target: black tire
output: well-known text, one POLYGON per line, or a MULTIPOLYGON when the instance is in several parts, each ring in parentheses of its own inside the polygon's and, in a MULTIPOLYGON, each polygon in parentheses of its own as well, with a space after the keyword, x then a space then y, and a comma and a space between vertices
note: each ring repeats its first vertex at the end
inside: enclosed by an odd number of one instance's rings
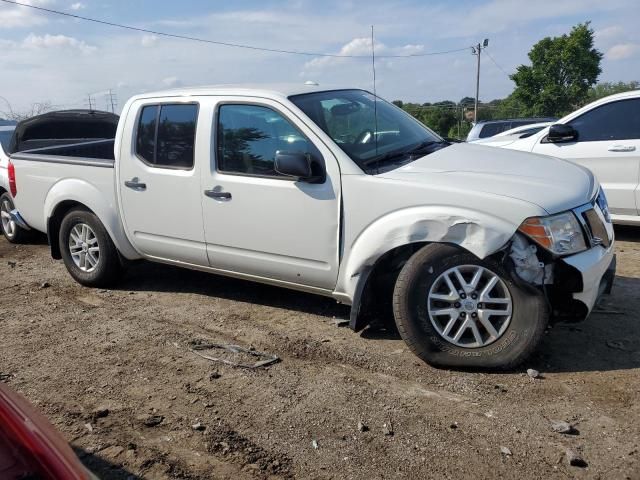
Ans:
POLYGON ((118 252, 108 233, 96 215, 86 209, 73 209, 66 214, 62 221, 59 233, 59 242, 62 258, 69 273, 78 283, 90 287, 106 287, 116 282, 121 272, 121 265, 118 252), (99 250, 99 256, 96 264, 91 266, 90 271, 84 270, 76 264, 72 256, 70 245, 71 233, 77 225, 80 229, 83 224, 88 226, 93 233, 92 237, 96 239, 99 250))
POLYGON ((520 365, 537 347, 545 331, 549 317, 548 309, 543 295, 535 289, 517 285, 502 265, 490 259, 481 260, 471 253, 456 246, 441 244, 432 244, 424 247, 413 255, 404 266, 396 282, 393 299, 394 314, 399 333, 413 352, 424 361, 435 367, 508 370, 520 365), (480 347, 470 348, 459 346, 445 339, 432 324, 429 312, 428 298, 431 288, 443 273, 454 267, 463 265, 482 266, 500 278, 511 296, 512 310, 510 320, 501 336, 492 343, 480 347))
MULTIPOLYGON (((30 238, 30 232, 16 225, 13 232, 6 231, 2 222, 0 222, 0 229, 7 240, 11 243, 18 244, 27 242, 30 238)), ((0 196, 0 210, 9 212, 15 208, 12 197, 9 193, 5 193, 0 196)))

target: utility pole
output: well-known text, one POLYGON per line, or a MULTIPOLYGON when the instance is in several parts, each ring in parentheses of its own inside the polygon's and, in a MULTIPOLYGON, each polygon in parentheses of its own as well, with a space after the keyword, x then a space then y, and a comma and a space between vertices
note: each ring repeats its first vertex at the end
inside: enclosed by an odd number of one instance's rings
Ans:
POLYGON ((479 93, 480 73, 480 69, 481 51, 488 47, 489 41, 488 39, 484 39, 483 43, 478 43, 476 46, 472 47, 472 54, 477 56, 477 70, 476 87, 476 91, 474 111, 474 123, 477 123, 478 119, 478 111, 479 93))
POLYGON ((112 89, 109 89, 108 94, 109 99, 111 107, 111 112, 114 113, 115 113, 116 105, 117 101, 113 92, 112 89))
POLYGON ((89 110, 91 111, 93 110, 93 106, 91 94, 88 94, 88 102, 89 110))

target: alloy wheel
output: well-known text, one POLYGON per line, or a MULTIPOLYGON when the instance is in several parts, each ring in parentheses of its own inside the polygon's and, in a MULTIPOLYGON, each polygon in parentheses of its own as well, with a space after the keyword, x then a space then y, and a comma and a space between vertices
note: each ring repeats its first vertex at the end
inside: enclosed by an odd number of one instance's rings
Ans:
POLYGON ((449 269, 438 276, 428 293, 428 311, 432 325, 445 340, 457 346, 467 348, 479 348, 492 344, 504 334, 510 323, 513 307, 513 302, 507 286, 497 274, 484 267, 476 265, 462 265, 449 269))
POLYGON ((5 198, 0 205, 0 217, 4 233, 10 238, 14 237, 16 232, 17 226, 13 219, 11 218, 10 213, 12 206, 9 200, 5 198))
POLYGON ((89 273, 95 270, 99 263, 100 259, 100 249, 96 235, 89 225, 81 223, 74 225, 69 234, 69 250, 75 265, 84 272, 89 273))

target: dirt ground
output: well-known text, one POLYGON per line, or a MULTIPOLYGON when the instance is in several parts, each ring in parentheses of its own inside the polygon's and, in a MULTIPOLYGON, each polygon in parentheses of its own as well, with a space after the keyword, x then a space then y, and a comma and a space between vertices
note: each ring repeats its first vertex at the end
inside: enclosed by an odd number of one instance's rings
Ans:
POLYGON ((556 326, 546 335, 538 354, 519 370, 505 375, 437 370, 417 360, 394 333, 353 333, 339 323, 348 316, 348 309, 325 298, 144 262, 131 267, 117 290, 91 290, 74 283, 61 263, 51 259, 44 241, 19 247, 0 239, 0 377, 38 406, 67 438, 87 466, 105 479, 314 478, 355 479, 402 478, 557 478, 640 479, 640 229, 618 229, 618 275, 613 293, 585 323, 556 326), (282 361, 265 369, 245 370, 211 362, 192 353, 187 347, 194 340, 237 344, 278 355, 282 361), (573 436, 552 431, 552 421, 569 421, 577 430, 573 436), (565 456, 567 447, 582 456, 588 466, 571 466, 565 456), (542 377, 534 380, 525 374, 528 367, 540 370, 542 377))

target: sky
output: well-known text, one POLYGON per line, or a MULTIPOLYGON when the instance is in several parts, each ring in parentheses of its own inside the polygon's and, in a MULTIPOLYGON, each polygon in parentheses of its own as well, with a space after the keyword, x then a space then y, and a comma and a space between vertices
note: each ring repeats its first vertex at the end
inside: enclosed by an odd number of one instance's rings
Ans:
MULTIPOLYGON (((475 94, 476 59, 467 48, 488 37, 490 46, 482 54, 480 98, 486 101, 507 96, 515 86, 508 76, 519 64, 528 63, 527 52, 542 37, 566 34, 575 24, 589 20, 596 33, 596 47, 605 54, 600 81, 640 81, 640 31, 635 24, 640 13, 639 0, 455 0, 350 1, 346 0, 237 0, 233 1, 181 0, 17 0, 29 4, 156 31, 268 48, 339 54, 369 55, 371 51, 371 25, 375 26, 375 49, 378 56, 416 54, 465 49, 454 53, 407 58, 379 58, 376 63, 377 91, 381 97, 422 103, 448 99, 455 101, 475 94)), ((110 109, 108 91, 114 92, 118 110, 132 94, 181 86, 241 83, 303 82, 309 80, 325 85, 373 89, 371 58, 337 58, 290 55, 219 46, 131 31, 54 15, 0 2, 0 112, 6 111, 8 101, 14 111, 28 110, 34 103, 49 102, 56 108, 86 108, 90 94, 95 108, 110 109)))

